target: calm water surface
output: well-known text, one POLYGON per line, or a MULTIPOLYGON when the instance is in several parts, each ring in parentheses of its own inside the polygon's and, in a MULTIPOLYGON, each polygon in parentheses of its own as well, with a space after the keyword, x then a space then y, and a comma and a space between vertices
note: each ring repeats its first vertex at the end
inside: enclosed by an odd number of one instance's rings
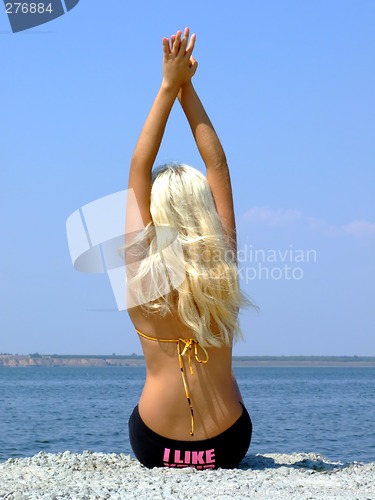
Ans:
MULTIPOLYGON (((127 422, 133 408, 137 403, 142 389, 145 376, 145 369, 128 367, 51 368, 45 367, 11 368, 0 367, 0 461, 13 457, 31 456, 40 451, 53 452, 65 451, 80 452, 87 449, 109 453, 129 453, 134 456, 129 444, 127 422)), ((259 368, 238 368, 234 369, 244 401, 253 420, 253 437, 249 453, 272 453, 317 452, 332 460, 375 462, 375 368, 279 368, 263 367, 259 368)))

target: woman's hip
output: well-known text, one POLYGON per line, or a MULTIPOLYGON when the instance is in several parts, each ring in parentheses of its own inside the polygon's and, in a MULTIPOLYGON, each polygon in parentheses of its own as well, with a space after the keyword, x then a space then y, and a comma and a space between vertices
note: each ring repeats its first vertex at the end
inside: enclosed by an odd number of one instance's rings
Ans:
POLYGON ((140 462, 147 467, 174 467, 178 468, 193 467, 197 469, 218 468, 234 468, 239 464, 246 454, 250 445, 252 430, 252 424, 250 416, 241 402, 243 411, 239 418, 226 430, 214 437, 197 441, 174 440, 158 434, 148 427, 143 421, 136 405, 129 420, 129 433, 130 443, 135 455, 140 462))

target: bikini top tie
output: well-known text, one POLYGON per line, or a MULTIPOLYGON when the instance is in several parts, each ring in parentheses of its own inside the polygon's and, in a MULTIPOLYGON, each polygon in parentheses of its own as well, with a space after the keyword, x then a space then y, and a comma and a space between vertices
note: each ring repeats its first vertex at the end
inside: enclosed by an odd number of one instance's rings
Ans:
POLYGON ((184 370, 183 361, 183 356, 187 355, 190 372, 191 375, 194 375, 191 357, 193 348, 194 350, 194 356, 197 362, 201 364, 208 363, 209 357, 207 350, 196 339, 192 338, 187 339, 183 338, 173 339, 161 339, 149 336, 136 329, 136 332, 141 336, 149 340, 160 342, 176 343, 180 369, 186 397, 190 409, 191 419, 191 428, 190 435, 194 436, 194 414, 184 370), (198 353, 198 347, 202 350, 205 356, 205 359, 201 359, 198 353))

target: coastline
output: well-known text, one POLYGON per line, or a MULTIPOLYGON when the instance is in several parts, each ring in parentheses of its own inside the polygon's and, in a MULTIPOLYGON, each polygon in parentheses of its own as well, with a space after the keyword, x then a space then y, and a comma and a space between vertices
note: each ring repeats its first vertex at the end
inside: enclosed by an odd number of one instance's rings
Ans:
MULTIPOLYGON (((135 367, 145 367, 144 356, 132 355, 52 355, 35 353, 27 355, 9 354, 0 354, 0 367, 93 367, 118 366, 135 367)), ((354 367, 363 368, 368 367, 375 368, 375 357, 347 356, 233 356, 233 367, 341 367, 354 367)))
POLYGON ((198 470, 190 468, 175 469, 163 468, 147 469, 129 455, 96 453, 86 451, 80 454, 67 452, 55 454, 41 452, 31 458, 10 459, 0 464, 0 498, 15 500, 26 498, 68 498, 83 499, 96 498, 149 500, 171 498, 201 500, 202 498, 228 500, 236 498, 295 500, 303 498, 311 498, 325 500, 336 498, 345 499, 372 499, 375 491, 375 463, 351 463, 333 462, 316 453, 270 454, 247 455, 237 469, 198 470))

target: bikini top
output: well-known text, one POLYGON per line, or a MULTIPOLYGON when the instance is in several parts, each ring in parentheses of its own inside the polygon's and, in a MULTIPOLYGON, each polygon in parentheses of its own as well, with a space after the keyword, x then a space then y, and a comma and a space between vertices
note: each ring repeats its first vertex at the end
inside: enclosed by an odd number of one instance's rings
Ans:
POLYGON ((200 344, 198 340, 192 338, 188 339, 183 338, 173 339, 161 339, 149 336, 136 329, 136 332, 141 336, 149 340, 160 342, 176 343, 180 369, 186 397, 190 409, 191 419, 191 428, 190 435, 194 436, 194 414, 187 383, 182 359, 186 354, 187 356, 191 375, 193 375, 192 358, 191 360, 192 349, 194 349, 194 356, 197 362, 203 364, 208 362, 209 358, 207 350, 200 344), (198 347, 202 350, 205 356, 205 359, 200 359, 198 352, 198 347))

